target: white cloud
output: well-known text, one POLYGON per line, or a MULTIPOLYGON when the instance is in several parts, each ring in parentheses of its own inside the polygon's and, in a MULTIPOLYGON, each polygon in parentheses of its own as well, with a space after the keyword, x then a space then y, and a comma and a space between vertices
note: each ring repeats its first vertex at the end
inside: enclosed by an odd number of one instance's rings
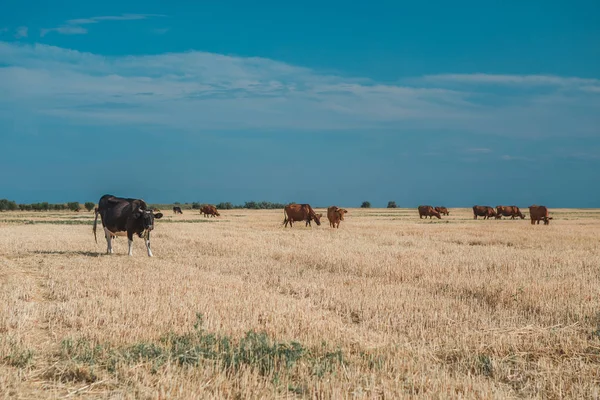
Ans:
POLYGON ((502 157, 501 155, 501 159, 505 161, 530 161, 531 159, 526 157, 518 156, 507 155, 503 155, 502 157))
POLYGON ((97 23, 103 21, 115 21, 136 20, 140 20, 149 18, 154 17, 165 17, 165 15, 157 14, 124 14, 119 16, 99 16, 86 18, 76 19, 72 19, 67 21, 68 24, 77 25, 92 24, 97 23))
MULTIPOLYGON (((33 115, 79 124, 149 124, 163 128, 196 132, 207 129, 275 129, 281 131, 355 129, 366 131, 388 130, 400 133, 426 130, 501 135, 514 137, 599 136, 600 116, 600 96, 593 92, 532 91, 516 95, 509 91, 472 91, 469 85, 449 89, 413 80, 410 85, 386 85, 362 78, 349 78, 324 74, 310 69, 263 58, 239 57, 194 51, 153 55, 107 57, 45 45, 23 46, 0 42, 0 57, 7 66, 0 69, 0 108, 13 110, 10 115, 33 115)), ((484 153, 490 149, 473 147, 471 153, 484 153)))
POLYGON ((28 27, 23 26, 18 28, 17 29, 15 35, 16 38, 24 38, 28 36, 28 27))
POLYGON ((596 79, 588 79, 573 77, 563 77, 548 75, 510 75, 480 74, 450 74, 430 75, 423 77, 424 81, 443 83, 483 84, 506 85, 515 85, 538 86, 546 85, 557 86, 573 86, 600 85, 600 80, 596 79))
POLYGON ((49 33, 52 32, 56 32, 61 34, 70 35, 86 34, 88 32, 87 29, 77 26, 60 26, 60 27, 45 29, 41 29, 40 32, 40 36, 43 37, 49 33))
POLYGON ((95 24, 104 21, 118 21, 141 20, 153 17, 165 17, 165 15, 155 14, 124 14, 119 16, 98 16, 86 18, 75 19, 67 20, 65 24, 58 27, 41 29, 40 36, 43 37, 51 32, 55 32, 68 35, 81 34, 89 33, 87 29, 82 27, 81 25, 95 24))

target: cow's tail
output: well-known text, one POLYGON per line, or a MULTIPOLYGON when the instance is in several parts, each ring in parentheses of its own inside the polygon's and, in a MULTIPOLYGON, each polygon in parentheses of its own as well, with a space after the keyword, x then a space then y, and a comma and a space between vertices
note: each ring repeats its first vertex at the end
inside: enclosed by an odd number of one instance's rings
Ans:
POLYGON ((283 226, 288 220, 287 217, 287 214, 285 209, 285 207, 283 211, 284 213, 284 221, 282 223, 283 226))
POLYGON ((95 211, 95 217, 93 227, 93 231, 96 244, 97 242, 97 237, 96 233, 97 223, 98 214, 99 214, 98 208, 96 208, 95 211))

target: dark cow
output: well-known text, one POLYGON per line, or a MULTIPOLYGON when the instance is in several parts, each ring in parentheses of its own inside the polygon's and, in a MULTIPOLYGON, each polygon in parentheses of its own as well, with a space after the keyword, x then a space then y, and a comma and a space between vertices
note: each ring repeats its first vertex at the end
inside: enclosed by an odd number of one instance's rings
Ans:
MULTIPOLYGON (((314 217, 309 217, 306 221, 306 222, 305 226, 308 227, 308 226, 312 227, 312 225, 311 223, 313 220, 316 221, 316 218, 314 217)), ((319 219, 322 218, 323 214, 321 213, 316 214, 316 215, 319 219)))
POLYGON ((448 216, 449 214, 449 212, 447 208, 442 206, 438 206, 440 207, 435 207, 435 210, 442 215, 444 215, 448 216))
POLYGON ((484 206, 475 205, 473 208, 474 219, 477 219, 478 216, 483 217, 483 219, 490 219, 497 216, 496 212, 492 207, 488 206, 484 206))
POLYGON ((205 205, 201 207, 200 212, 206 217, 216 217, 220 216, 220 215, 217 209, 214 205, 205 205))
POLYGON ((533 205, 529 207, 531 223, 533 226, 537 222, 538 225, 540 221, 544 221, 544 225, 549 225, 551 219, 554 219, 551 217, 549 217, 549 212, 547 207, 538 205, 533 205))
POLYGON ((174 214, 182 214, 182 211, 180 207, 178 206, 174 206, 173 209, 174 214))
POLYGON ((496 209, 496 219, 501 219, 502 216, 509 217, 511 217, 511 219, 515 219, 517 217, 521 217, 519 218, 524 219, 525 217, 517 206, 497 206, 496 209))
POLYGON ((426 217, 424 218, 435 216, 439 219, 441 219, 440 213, 434 208, 432 206, 428 205, 420 205, 418 208, 420 219, 424 216, 426 217))
POLYGON ((121 198, 110 195, 105 195, 100 198, 95 214, 95 218, 93 226, 93 232, 97 243, 96 230, 98 215, 100 215, 102 225, 104 229, 107 242, 107 254, 113 254, 112 243, 112 239, 117 235, 122 235, 126 234, 128 238, 129 249, 128 254, 132 257, 133 234, 137 234, 140 238, 144 238, 146 244, 148 256, 152 257, 150 242, 150 233, 154 228, 154 220, 162 218, 163 214, 161 213, 154 214, 153 210, 149 210, 147 205, 142 199, 121 198))
POLYGON ((293 222, 304 221, 306 222, 306 226, 311 225, 310 223, 313 219, 319 226, 321 225, 320 220, 323 214, 316 214, 312 208, 309 204, 289 204, 284 209, 284 219, 283 223, 286 228, 289 223, 291 229, 293 222))
POLYGON ((327 213, 327 217, 329 221, 331 227, 335 228, 339 228, 339 226, 340 222, 344 220, 344 216, 347 212, 347 210, 340 208, 336 206, 330 206, 332 207, 328 207, 327 213))

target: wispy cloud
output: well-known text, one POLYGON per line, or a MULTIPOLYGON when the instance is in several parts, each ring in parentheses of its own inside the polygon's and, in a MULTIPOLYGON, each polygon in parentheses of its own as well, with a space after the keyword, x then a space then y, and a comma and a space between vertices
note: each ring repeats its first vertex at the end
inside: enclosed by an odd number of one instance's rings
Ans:
POLYGON ((504 155, 500 157, 500 158, 505 161, 531 161, 531 159, 527 157, 519 156, 508 155, 504 155))
POLYGON ((155 14, 124 14, 119 16, 99 16, 67 20, 66 23, 58 27, 41 29, 40 36, 43 37, 51 32, 55 32, 68 35, 81 34, 87 34, 89 30, 81 26, 84 25, 94 24, 105 21, 117 21, 140 20, 155 17, 165 17, 165 15, 155 14))
MULTIPOLYGON (((417 130, 441 132, 467 132, 482 135, 521 137, 598 137, 600 123, 600 95, 594 92, 564 92, 559 90, 528 91, 515 95, 512 90, 473 90, 470 84, 450 88, 415 79, 405 84, 389 85, 362 78, 350 78, 324 74, 317 71, 264 58, 237 57, 196 51, 139 56, 107 57, 44 45, 24 46, 0 42, 0 57, 6 66, 0 69, 0 109, 13 110, 12 115, 25 114, 82 124, 148 124, 164 128, 196 132, 200 129, 270 129, 283 131, 355 129, 365 131, 387 130, 400 134, 417 130)), ((484 153, 491 149, 483 147, 471 147, 471 153, 484 153)))
POLYGON ((508 75, 486 74, 441 74, 439 75, 430 75, 423 77, 424 81, 443 83, 484 84, 505 85, 517 85, 540 86, 546 85, 557 86, 576 86, 583 87, 589 85, 600 85, 600 80, 574 77, 563 77, 548 75, 508 75))
POLYGON ((28 36, 28 27, 24 26, 22 26, 16 29, 15 38, 24 38, 28 36))
POLYGON ((55 32, 66 35, 74 35, 87 34, 88 30, 79 26, 61 26, 56 28, 40 29, 40 36, 42 37, 46 36, 49 32, 55 32))
POLYGON ((119 16, 99 16, 86 18, 76 19, 72 19, 67 21, 68 24, 77 25, 92 24, 97 23, 103 21, 117 21, 136 20, 140 20, 149 18, 154 17, 165 17, 165 15, 157 14, 124 14, 119 16))

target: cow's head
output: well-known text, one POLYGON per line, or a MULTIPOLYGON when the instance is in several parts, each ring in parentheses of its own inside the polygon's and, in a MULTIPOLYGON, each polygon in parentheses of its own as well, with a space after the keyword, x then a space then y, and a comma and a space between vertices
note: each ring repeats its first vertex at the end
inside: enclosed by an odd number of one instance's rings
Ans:
POLYGON ((216 215, 217 217, 221 215, 220 214, 219 212, 215 210, 216 215))
POLYGON ((158 219, 162 218, 163 214, 159 212, 155 214, 152 210, 145 210, 137 207, 133 213, 133 218, 140 221, 143 229, 149 231, 153 230, 154 226, 154 219, 158 219))
POLYGON ((342 221, 344 220, 344 213, 345 215, 348 211, 344 209, 338 209, 337 212, 339 216, 342 221))
POLYGON ((322 213, 318 213, 320 214, 315 214, 314 217, 311 218, 316 222, 319 227, 321 224, 320 220, 322 216, 322 213))
POLYGON ((522 219, 526 218, 525 217, 525 214, 524 214, 519 211, 517 215, 522 219))

